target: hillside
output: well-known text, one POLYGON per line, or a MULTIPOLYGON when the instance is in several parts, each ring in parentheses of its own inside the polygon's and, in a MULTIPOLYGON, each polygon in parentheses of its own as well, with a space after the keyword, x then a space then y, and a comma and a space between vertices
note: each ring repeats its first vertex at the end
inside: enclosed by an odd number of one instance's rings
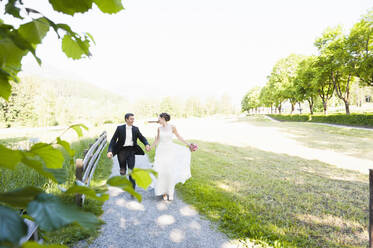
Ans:
POLYGON ((128 109, 129 104, 124 97, 117 95, 93 85, 83 82, 68 80, 43 78, 38 76, 24 76, 19 84, 14 84, 15 89, 9 101, 0 100, 0 125, 4 127, 17 126, 40 126, 63 125, 79 122, 94 124, 99 124, 108 121, 120 121, 124 112, 128 109))

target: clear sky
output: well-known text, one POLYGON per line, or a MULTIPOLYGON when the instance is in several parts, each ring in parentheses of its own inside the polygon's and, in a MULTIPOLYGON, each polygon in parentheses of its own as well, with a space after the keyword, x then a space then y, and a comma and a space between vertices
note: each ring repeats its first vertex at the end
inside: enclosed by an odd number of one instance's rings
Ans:
POLYGON ((105 15, 95 9, 84 15, 77 15, 73 18, 65 15, 52 16, 45 0, 23 1, 40 10, 46 15, 56 21, 69 23, 75 31, 88 31, 95 37, 96 45, 92 48, 93 58, 76 61, 66 58, 60 49, 61 45, 54 32, 50 32, 38 50, 38 54, 44 62, 43 68, 39 69, 31 57, 25 58, 24 69, 26 73, 45 73, 52 76, 77 78, 131 98, 129 99, 152 96, 208 96, 212 95, 219 96, 226 92, 233 97, 235 103, 239 103, 248 89, 255 85, 263 85, 275 61, 292 53, 309 54, 315 53, 313 43, 326 27, 341 24, 348 30, 369 9, 373 7, 373 0, 264 0, 260 1, 242 0, 158 0, 128 0, 124 2, 125 10, 115 15, 105 15))

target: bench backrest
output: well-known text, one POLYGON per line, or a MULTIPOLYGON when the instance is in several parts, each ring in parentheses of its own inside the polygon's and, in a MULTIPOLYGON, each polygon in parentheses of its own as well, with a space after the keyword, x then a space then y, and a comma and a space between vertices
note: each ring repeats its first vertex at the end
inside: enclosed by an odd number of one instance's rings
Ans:
MULTIPOLYGON (((91 144, 89 148, 85 153, 84 159, 76 159, 76 180, 85 185, 89 186, 91 180, 101 155, 107 143, 107 134, 105 130, 96 140, 93 144, 91 144)), ((76 197, 76 201, 79 206, 82 206, 84 203, 84 195, 79 195, 79 193, 76 197)))

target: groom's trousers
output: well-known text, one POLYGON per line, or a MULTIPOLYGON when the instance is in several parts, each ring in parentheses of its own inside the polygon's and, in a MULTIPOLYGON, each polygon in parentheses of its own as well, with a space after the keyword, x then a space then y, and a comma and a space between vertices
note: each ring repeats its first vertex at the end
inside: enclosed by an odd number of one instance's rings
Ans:
MULTIPOLYGON (((136 151, 134 147, 132 146, 121 147, 120 149, 117 156, 118 156, 119 166, 120 164, 120 169, 124 169, 126 173, 128 167, 131 171, 132 170, 134 169, 135 163, 135 153, 136 151)), ((130 180, 134 189, 135 189, 135 180, 130 176, 129 175, 129 180, 130 180)))

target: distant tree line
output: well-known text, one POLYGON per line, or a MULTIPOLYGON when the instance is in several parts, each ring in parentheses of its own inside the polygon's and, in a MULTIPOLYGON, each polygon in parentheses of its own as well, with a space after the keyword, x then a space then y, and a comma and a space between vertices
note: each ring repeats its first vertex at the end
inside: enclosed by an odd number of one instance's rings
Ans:
POLYGON ((354 25, 348 33, 344 33, 341 26, 333 27, 329 27, 315 40, 314 44, 318 51, 316 55, 308 56, 292 54, 285 58, 280 59, 273 67, 265 86, 252 88, 244 97, 241 103, 242 111, 251 111, 263 107, 267 107, 271 109, 271 113, 275 108, 279 114, 285 102, 289 102, 291 106, 291 113, 293 113, 296 105, 304 102, 308 103, 310 113, 313 114, 317 103, 322 104, 322 111, 327 114, 329 101, 334 97, 339 99, 344 105, 346 114, 350 114, 350 106, 352 98, 351 89, 355 85, 373 87, 373 11, 371 10, 356 23, 354 25))
POLYGON ((143 117, 155 117, 162 112, 166 112, 177 118, 185 118, 193 116, 196 117, 203 117, 221 114, 222 115, 227 115, 236 113, 234 106, 233 106, 231 97, 226 94, 219 97, 209 97, 205 99, 200 99, 202 98, 192 96, 185 99, 178 97, 166 97, 158 99, 147 98, 141 99, 135 102, 133 108, 137 115, 143 117))
POLYGON ((234 111, 232 100, 227 94, 220 97, 211 97, 205 100, 195 97, 191 97, 184 99, 177 97, 168 97, 157 99, 145 98, 130 102, 123 96, 117 95, 87 83, 67 80, 55 80, 33 76, 29 76, 20 79, 21 83, 13 83, 13 89, 8 101, 0 98, 0 127, 26 126, 31 127, 40 127, 60 125, 69 125, 77 122, 95 125, 100 125, 106 123, 120 123, 124 121, 124 113, 129 112, 134 112, 138 118, 156 117, 160 112, 168 112, 175 117, 182 118, 193 116, 200 117, 219 114, 232 114, 234 111))

